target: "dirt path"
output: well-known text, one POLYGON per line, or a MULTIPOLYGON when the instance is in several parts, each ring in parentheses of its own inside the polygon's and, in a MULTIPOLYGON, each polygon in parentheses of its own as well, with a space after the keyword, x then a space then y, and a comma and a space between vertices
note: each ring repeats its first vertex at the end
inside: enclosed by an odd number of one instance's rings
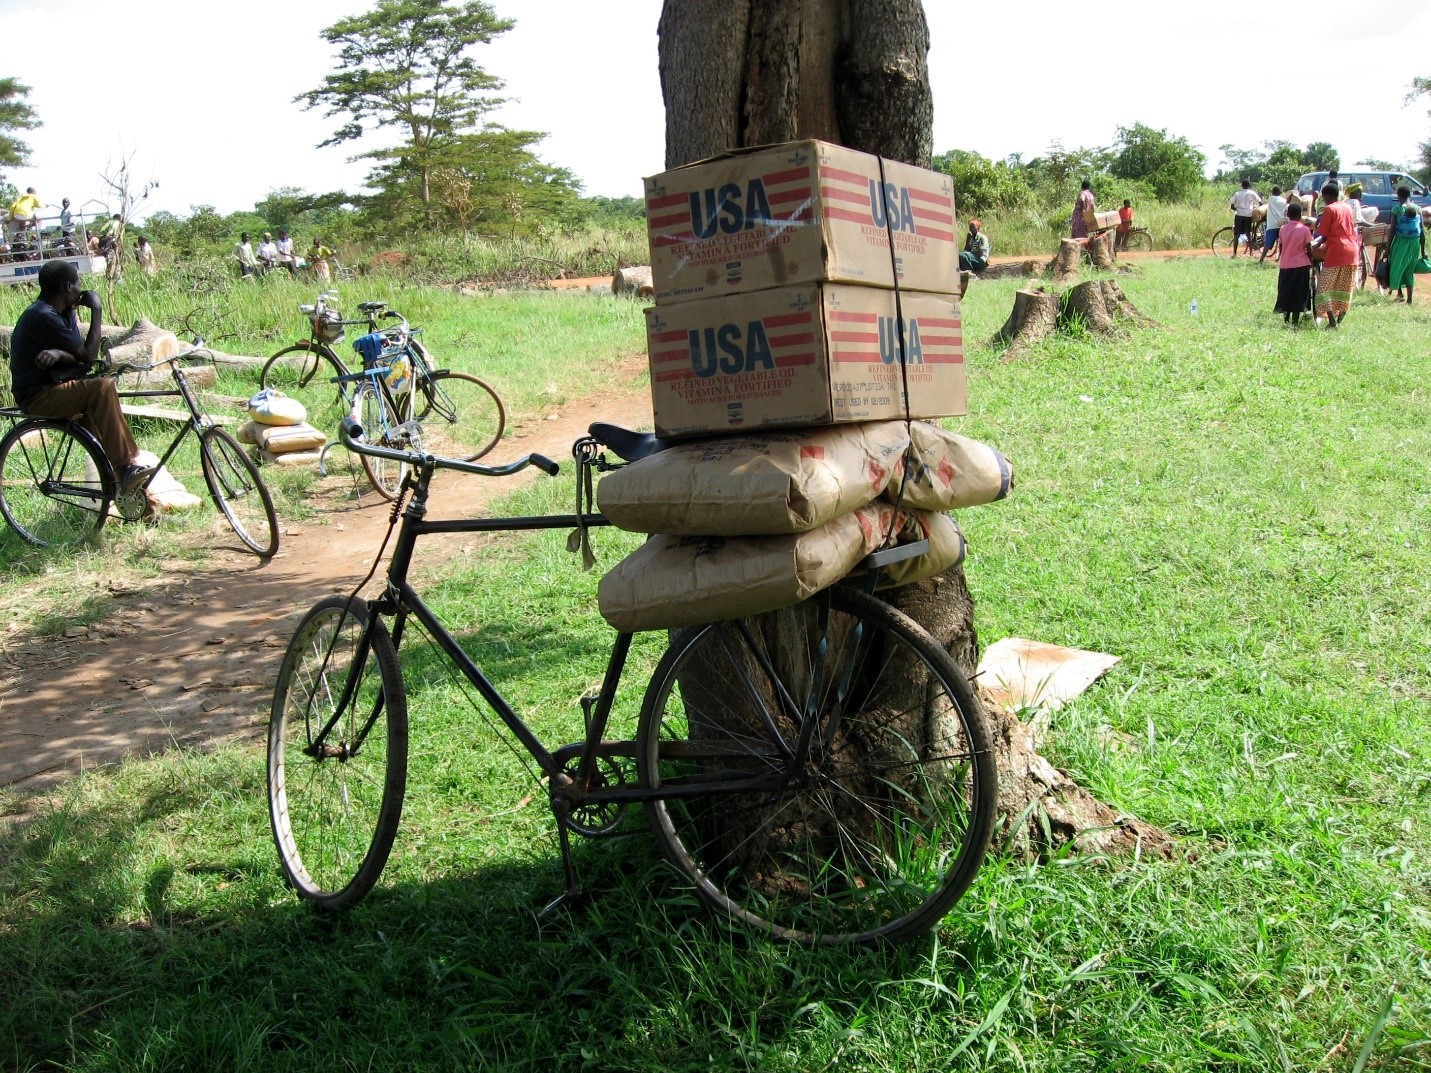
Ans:
MULTIPOLYGON (((225 548, 199 562, 175 562, 160 579, 141 588, 111 587, 112 606, 105 618, 87 629, 72 627, 63 638, 11 635, 0 642, 0 787, 29 791, 51 786, 85 768, 133 755, 149 755, 177 745, 200 745, 228 738, 262 736, 274 679, 292 628, 308 606, 324 595, 349 590, 367 571, 389 517, 389 504, 371 491, 359 498, 353 476, 342 471, 319 484, 318 514, 303 523, 284 525, 280 554, 264 565, 245 553, 225 548)), ((488 460, 498 462, 536 451, 563 463, 563 479, 570 487, 570 446, 595 419, 649 430, 652 420, 649 393, 643 388, 588 397, 554 412, 537 416, 512 432, 488 460)), ((434 516, 472 516, 489 501, 540 475, 535 470, 503 480, 446 475, 435 482, 434 516)), ((622 382, 637 382, 645 368, 644 355, 633 355, 622 370, 622 382)))

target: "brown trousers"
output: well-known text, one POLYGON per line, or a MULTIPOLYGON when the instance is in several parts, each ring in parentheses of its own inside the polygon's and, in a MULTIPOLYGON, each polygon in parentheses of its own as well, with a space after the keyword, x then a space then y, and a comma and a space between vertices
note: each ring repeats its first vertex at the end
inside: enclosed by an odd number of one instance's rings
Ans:
POLYGON ((138 448, 121 411, 114 381, 106 376, 71 381, 45 389, 30 400, 24 408, 26 412, 35 416, 68 418, 78 416, 82 424, 98 437, 107 457, 117 473, 134 461, 138 448))

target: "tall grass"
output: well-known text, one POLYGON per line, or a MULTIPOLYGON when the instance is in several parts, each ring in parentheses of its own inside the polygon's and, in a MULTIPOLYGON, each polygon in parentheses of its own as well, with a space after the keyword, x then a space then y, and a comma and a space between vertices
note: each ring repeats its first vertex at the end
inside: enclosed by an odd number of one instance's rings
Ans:
MULTIPOLYGON (((1198 196, 1192 201, 1167 203, 1150 199, 1134 203, 1135 226, 1149 228, 1156 250, 1207 249, 1214 232, 1232 222, 1231 210, 1227 208, 1228 191, 1212 187, 1202 187, 1198 196)), ((1057 248, 1059 240, 1069 236, 1070 204, 1063 207, 1031 206, 990 211, 981 218, 986 232, 990 235, 994 257, 1011 256, 1048 257, 1057 248)), ((1100 211, 1117 209, 1122 201, 1099 202, 1100 211)))
MULTIPOLYGON (((1431 442, 1422 359, 1431 313, 1363 296, 1340 331, 1286 330, 1270 310, 1275 273, 1243 262, 1151 262, 1123 279, 1125 291, 1163 326, 1117 338, 1061 337, 1006 365, 983 343, 1005 318, 1017 281, 977 284, 966 304, 971 413, 955 425, 1004 449, 1019 470, 1012 499, 963 514, 981 637, 1019 635, 1121 655, 1106 679, 1057 715, 1045 752, 1113 805, 1173 831, 1183 850, 1175 860, 994 857, 935 938, 904 950, 859 954, 802 950, 749 938, 714 925, 659 862, 645 833, 577 846, 577 867, 592 896, 580 910, 534 915, 562 883, 543 789, 485 721, 467 709, 425 645, 406 643, 415 731, 407 809, 387 877, 365 904, 340 920, 314 916, 284 889, 266 827, 262 757, 257 745, 170 755, 89 774, 30 810, 0 841, 0 1059, 11 1069, 132 1070, 197 1069, 996 1070, 1000 1071, 1428 1069, 1431 1060, 1431 834, 1424 816, 1431 787, 1431 442)), ((552 739, 580 735, 579 696, 599 679, 610 634, 592 609, 596 575, 578 571, 558 533, 418 556, 434 598, 476 655, 552 739)), ((547 348, 580 357, 592 350, 585 317, 557 318, 556 305, 588 311, 584 296, 555 296, 547 348)), ((567 498, 567 486, 550 481, 513 505, 539 511, 567 498)), ((597 545, 607 565, 638 539, 603 531, 597 545)))

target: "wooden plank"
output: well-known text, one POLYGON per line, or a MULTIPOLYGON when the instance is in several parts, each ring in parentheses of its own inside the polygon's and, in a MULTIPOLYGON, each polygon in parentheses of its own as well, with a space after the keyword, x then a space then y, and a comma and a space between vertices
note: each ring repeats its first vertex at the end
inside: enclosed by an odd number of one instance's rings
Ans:
MULTIPOLYGON (((128 416, 181 423, 188 423, 192 418, 187 410, 182 411, 158 406, 121 404, 121 412, 128 416)), ((209 415, 209 422, 218 425, 229 425, 235 423, 236 418, 220 415, 209 415)))

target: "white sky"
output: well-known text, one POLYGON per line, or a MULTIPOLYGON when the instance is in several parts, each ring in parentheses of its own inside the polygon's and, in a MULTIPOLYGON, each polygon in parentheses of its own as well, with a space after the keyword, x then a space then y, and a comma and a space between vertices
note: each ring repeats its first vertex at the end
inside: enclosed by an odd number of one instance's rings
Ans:
MULTIPOLYGON (((1431 2, 1312 0, 1274 6, 1245 0, 1106 0, 1096 6, 1044 0, 984 4, 924 0, 931 29, 936 151, 963 147, 999 160, 1013 151, 1032 158, 1057 140, 1067 148, 1110 144, 1117 127, 1141 122, 1186 137, 1218 165, 1222 143, 1250 149, 1270 139, 1334 144, 1345 166, 1369 157, 1407 163, 1431 130, 1426 104, 1402 105, 1413 76, 1431 75, 1431 64, 1416 52, 1431 33, 1431 2)), ((368 165, 347 163, 350 146, 316 150, 333 125, 290 102, 331 70, 331 49, 318 35, 323 26, 366 9, 369 0, 240 0, 234 4, 183 0, 0 0, 1 74, 24 82, 44 126, 27 134, 31 165, 6 173, 19 188, 35 185, 45 203, 103 197, 100 174, 128 157, 138 178, 160 182, 145 209, 188 214, 192 205, 211 204, 224 213, 247 209, 277 186, 316 192, 359 189, 368 165)), ((550 132, 538 155, 575 172, 588 194, 640 195, 642 177, 663 167, 663 112, 658 79, 656 26, 663 0, 494 0, 497 13, 517 19, 516 28, 475 53, 479 64, 505 81, 510 103, 493 118, 509 127, 550 132)))

